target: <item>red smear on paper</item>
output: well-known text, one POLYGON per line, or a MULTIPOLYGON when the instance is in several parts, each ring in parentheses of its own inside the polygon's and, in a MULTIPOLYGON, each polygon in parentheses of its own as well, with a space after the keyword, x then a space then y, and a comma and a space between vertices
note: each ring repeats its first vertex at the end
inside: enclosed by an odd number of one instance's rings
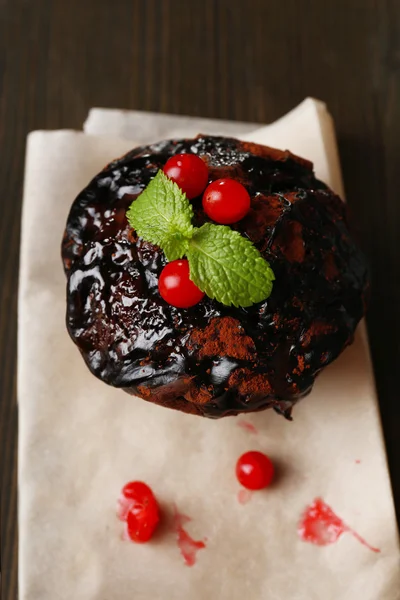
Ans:
POLYGON ((298 527, 298 534, 302 540, 318 545, 323 546, 335 543, 343 533, 349 533, 362 544, 374 552, 379 553, 380 549, 374 547, 367 543, 366 540, 351 528, 339 517, 334 512, 321 498, 317 498, 306 508, 298 527))
POLYGON ((179 513, 175 505, 174 525, 177 536, 177 543, 184 561, 187 566, 192 566, 196 563, 197 553, 200 550, 206 547, 204 541, 197 541, 192 538, 183 526, 192 520, 191 518, 186 515, 179 513))
POLYGON ((360 459, 356 459, 355 462, 356 464, 360 464, 361 462, 361 460, 360 459))
POLYGON ((248 421, 241 420, 237 422, 237 424, 238 426, 247 431, 254 434, 258 434, 258 430, 256 428, 252 423, 248 421))
POLYGON ((251 490, 245 489, 241 489, 238 491, 237 498, 239 503, 243 505, 247 504, 251 499, 253 494, 251 490))
POLYGON ((126 497, 121 494, 117 502, 117 518, 122 521, 126 521, 127 518, 131 508, 132 508, 133 502, 131 499, 127 499, 126 497))

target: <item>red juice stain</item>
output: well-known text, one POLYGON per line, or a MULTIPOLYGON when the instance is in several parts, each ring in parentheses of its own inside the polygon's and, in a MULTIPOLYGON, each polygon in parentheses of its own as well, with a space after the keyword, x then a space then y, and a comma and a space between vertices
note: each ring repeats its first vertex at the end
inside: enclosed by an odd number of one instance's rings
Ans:
POLYGON ((338 516, 334 512, 321 498, 317 498, 306 508, 298 527, 298 534, 302 540, 318 545, 323 546, 335 543, 343 533, 349 533, 362 544, 374 552, 379 553, 380 549, 374 547, 367 543, 366 540, 351 528, 338 516))
POLYGON ((356 464, 360 464, 361 462, 361 460, 360 459, 356 459, 355 462, 356 464))
POLYGON ((127 499, 121 492, 121 494, 117 501, 117 506, 116 515, 119 520, 125 522, 124 528, 119 538, 123 541, 130 541, 127 529, 127 523, 126 523, 129 512, 133 505, 133 501, 127 499))
POLYGON ((237 422, 238 427, 240 427, 245 430, 251 433, 256 434, 258 433, 258 431, 254 425, 251 422, 247 421, 241 420, 237 422))
POLYGON ((131 499, 127 499, 123 494, 121 494, 117 502, 117 518, 122 521, 126 521, 126 520, 128 516, 129 512, 133 505, 133 501, 131 499))
POLYGON ((174 507, 174 527, 177 534, 177 544, 184 561, 187 566, 193 566, 196 561, 196 556, 198 551, 206 547, 204 541, 197 541, 192 538, 183 526, 192 520, 191 518, 186 515, 179 513, 175 505, 174 507))
POLYGON ((247 504, 251 499, 253 494, 251 490, 245 489, 241 489, 238 491, 237 498, 239 503, 243 505, 247 504))

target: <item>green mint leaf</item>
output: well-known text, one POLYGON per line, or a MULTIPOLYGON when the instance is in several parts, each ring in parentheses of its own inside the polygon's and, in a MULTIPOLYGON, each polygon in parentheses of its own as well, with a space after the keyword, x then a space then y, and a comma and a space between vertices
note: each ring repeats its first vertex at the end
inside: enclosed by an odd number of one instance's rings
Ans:
POLYGON ((133 201, 127 213, 127 219, 132 228, 136 230, 137 234, 145 240, 161 247, 169 261, 181 258, 188 251, 189 242, 194 230, 191 222, 193 215, 193 208, 183 191, 161 171, 160 169, 142 193, 133 201))
POLYGON ((226 305, 246 307, 266 299, 271 294, 274 278, 274 274, 268 263, 250 241, 227 226, 219 226, 208 223, 195 230, 189 244, 187 254, 190 270, 190 277, 195 284, 210 297, 226 305))

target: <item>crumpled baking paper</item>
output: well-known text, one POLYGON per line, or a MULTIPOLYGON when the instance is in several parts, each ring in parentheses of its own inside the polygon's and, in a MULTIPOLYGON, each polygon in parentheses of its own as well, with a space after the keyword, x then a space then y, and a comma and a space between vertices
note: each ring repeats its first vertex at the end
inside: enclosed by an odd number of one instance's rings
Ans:
POLYGON ((19 464, 20 600, 198 600, 206 598, 222 600, 398 600, 400 593, 398 536, 373 378, 364 324, 359 327, 354 344, 320 376, 311 395, 295 406, 292 423, 270 411, 214 421, 161 408, 107 386, 91 376, 65 328, 65 281, 60 258, 60 243, 69 208, 76 195, 106 163, 138 144, 153 141, 162 131, 173 137, 199 133, 226 133, 291 150, 314 161, 317 175, 340 193, 342 186, 332 121, 324 105, 309 98, 277 123, 252 131, 253 125, 218 124, 193 119, 177 122, 177 117, 92 109, 83 134, 74 131, 34 132, 28 137, 22 224, 18 338, 19 464), (163 512, 162 526, 152 542, 140 546, 121 539, 123 525, 116 517, 116 501, 125 482, 137 479, 146 481, 158 496, 163 512), (321 548, 298 539, 297 526, 304 507, 320 495, 343 520, 382 552, 374 554, 347 533, 334 544, 321 548), (276 463, 278 475, 274 486, 254 495, 246 505, 238 503, 234 465, 240 454, 250 449, 266 451, 276 463), (192 538, 206 542, 193 567, 188 567, 181 556, 173 526, 173 505, 193 519, 184 525, 192 538), (257 435, 238 425, 244 421, 254 424, 257 435), (103 136, 122 135, 129 140, 103 136))

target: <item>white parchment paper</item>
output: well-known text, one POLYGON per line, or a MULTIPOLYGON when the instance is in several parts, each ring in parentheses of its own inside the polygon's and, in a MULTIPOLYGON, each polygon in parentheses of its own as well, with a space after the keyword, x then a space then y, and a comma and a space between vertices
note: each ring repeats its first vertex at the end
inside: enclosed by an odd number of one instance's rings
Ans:
POLYGON ((86 133, 101 135, 109 135, 135 141, 137 145, 151 143, 164 139, 188 137, 196 135, 200 132, 211 135, 217 132, 221 135, 241 137, 259 128, 260 124, 202 118, 195 118, 187 116, 139 111, 133 111, 103 108, 91 108, 83 127, 86 133))
MULTIPOLYGON (((398 537, 373 379, 364 327, 360 327, 354 344, 320 376, 311 395, 296 407, 292 424, 270 410, 245 417, 260 431, 257 436, 237 426, 242 417, 212 421, 155 406, 100 383, 90 374, 65 330, 65 281, 60 258, 60 243, 67 215, 74 197, 107 162, 133 147, 135 142, 68 131, 34 132, 28 137, 22 229, 19 311, 19 468, 20 600, 179 600, 183 599, 260 600, 398 600, 400 587, 398 537), (115 503, 123 484, 132 479, 142 479, 151 485, 163 508, 164 523, 153 543, 137 545, 121 540, 122 525, 115 517, 115 503), (346 533, 332 546, 320 547, 303 542, 297 537, 297 525, 303 509, 319 495, 352 527, 382 552, 376 555, 346 533), (238 455, 249 449, 262 449, 276 461, 279 477, 270 489, 255 494, 247 505, 238 504, 234 466, 238 455), (194 519, 186 527, 195 540, 207 538, 207 547, 198 553, 197 562, 191 569, 184 564, 170 527, 173 503, 194 519)), ((252 133, 252 140, 288 148, 314 161, 317 175, 339 192, 342 188, 332 122, 323 104, 308 99, 285 119, 252 133)), ((146 142, 139 117, 125 112, 121 118, 113 114, 114 124, 129 121, 129 138, 136 132, 136 143, 146 142)), ((101 119, 93 110, 85 128, 102 134, 101 119)), ((199 132, 198 123, 193 120, 189 134, 199 132)), ((105 111, 103 128, 110 132, 105 111)), ((165 121, 162 129, 175 134, 165 121)), ((150 141, 153 133, 146 129, 150 141)))

